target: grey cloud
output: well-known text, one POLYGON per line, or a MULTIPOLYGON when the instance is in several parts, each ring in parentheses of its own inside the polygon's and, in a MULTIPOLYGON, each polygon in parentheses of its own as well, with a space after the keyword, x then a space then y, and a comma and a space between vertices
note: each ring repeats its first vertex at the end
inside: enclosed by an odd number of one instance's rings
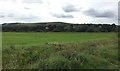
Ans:
POLYGON ((0 12, 1 15, 0 16, 2 18, 11 18, 15 17, 15 14, 13 13, 2 13, 0 12))
POLYGON ((42 0, 24 0, 23 3, 43 3, 42 0))
POLYGON ((118 20, 120 20, 120 0, 118 3, 118 20))
POLYGON ((118 25, 120 25, 120 0, 118 3, 118 25))
POLYGON ((10 17, 14 20, 23 21, 29 22, 34 21, 39 19, 39 17, 35 15, 28 15, 30 14, 26 15, 23 14, 19 15, 15 15, 17 14, 14 15, 10 17))
POLYGON ((0 11, 0 16, 3 17, 3 15, 6 19, 6 17, 10 17, 10 18, 14 16, 15 14, 15 12, 13 11, 9 11, 8 13, 8 10, 4 10, 0 11))
POLYGON ((27 7, 24 7, 24 9, 29 10, 31 8, 27 7))
POLYGON ((3 1, 9 1, 16 2, 16 0, 0 0, 3 1))
POLYGON ((5 16, 11 18, 16 16, 14 15, 16 14, 11 13, 9 14, 8 14, 5 16))
POLYGON ((62 14, 52 14, 54 17, 59 18, 74 18, 73 15, 66 14, 68 15, 62 14))
POLYGON ((0 15, 0 18, 4 18, 5 16, 4 15, 0 15))
POLYGON ((71 4, 68 4, 64 6, 63 7, 64 12, 76 12, 80 11, 80 8, 76 8, 75 6, 71 4))
POLYGON ((113 18, 115 15, 113 11, 99 11, 95 9, 92 8, 86 11, 84 11, 84 14, 90 16, 100 18, 113 18))
POLYGON ((31 15, 27 15, 29 16, 21 16, 15 19, 18 19, 24 21, 33 21, 39 19, 39 17, 37 16, 31 15))
POLYGON ((0 13, 0 18, 3 19, 10 19, 12 22, 12 20, 17 21, 24 21, 29 22, 41 19, 39 17, 35 15, 29 14, 25 15, 27 14, 19 14, 12 12, 8 13, 0 13), (2 14, 2 15, 1 16, 1 14, 2 14))

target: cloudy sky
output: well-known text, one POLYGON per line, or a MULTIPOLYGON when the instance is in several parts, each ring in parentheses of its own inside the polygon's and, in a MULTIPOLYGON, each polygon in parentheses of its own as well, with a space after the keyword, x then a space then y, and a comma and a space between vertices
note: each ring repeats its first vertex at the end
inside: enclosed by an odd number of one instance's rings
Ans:
POLYGON ((78 23, 117 23, 118 15, 118 1, 120 0, 0 0, 0 23, 15 22, 48 22, 59 21, 63 22, 78 23))

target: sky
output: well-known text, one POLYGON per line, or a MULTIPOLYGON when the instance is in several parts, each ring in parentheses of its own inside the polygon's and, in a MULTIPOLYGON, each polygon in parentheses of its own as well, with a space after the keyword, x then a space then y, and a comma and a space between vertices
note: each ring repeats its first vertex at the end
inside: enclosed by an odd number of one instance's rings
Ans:
POLYGON ((98 23, 107 24, 118 23, 118 4, 119 0, 0 0, 0 24, 5 23, 20 22, 24 23, 39 22, 60 22, 77 23, 81 24, 82 23, 93 23, 100 24, 98 23))

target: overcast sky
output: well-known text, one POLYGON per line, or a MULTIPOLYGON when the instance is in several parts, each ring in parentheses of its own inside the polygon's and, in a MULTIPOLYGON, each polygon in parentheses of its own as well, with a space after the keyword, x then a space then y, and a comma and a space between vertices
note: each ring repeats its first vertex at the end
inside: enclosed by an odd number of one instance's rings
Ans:
POLYGON ((48 22, 59 21, 63 22, 78 23, 117 23, 118 15, 118 1, 120 0, 0 0, 0 23, 15 22, 48 22))

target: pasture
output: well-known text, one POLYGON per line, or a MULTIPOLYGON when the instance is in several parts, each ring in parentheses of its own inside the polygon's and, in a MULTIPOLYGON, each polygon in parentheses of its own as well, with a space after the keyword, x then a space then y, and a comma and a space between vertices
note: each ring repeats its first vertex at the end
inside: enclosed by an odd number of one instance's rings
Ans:
POLYGON ((2 35, 2 39, 3 57, 3 68, 6 69, 107 69, 113 69, 118 68, 118 60, 117 35, 116 33, 90 33, 66 32, 3 32, 2 35))

